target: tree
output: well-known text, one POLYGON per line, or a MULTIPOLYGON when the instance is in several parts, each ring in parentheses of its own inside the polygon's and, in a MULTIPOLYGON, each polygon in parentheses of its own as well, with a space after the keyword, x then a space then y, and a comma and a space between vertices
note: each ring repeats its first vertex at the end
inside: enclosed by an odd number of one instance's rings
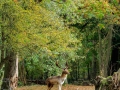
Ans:
POLYGON ((19 2, 19 4, 14 3, 12 0, 7 0, 9 1, 2 1, 1 8, 0 8, 2 12, 1 15, 1 27, 2 37, 0 37, 4 39, 1 39, 3 43, 2 44, 4 50, 2 54, 6 54, 4 55, 4 59, 0 60, 2 61, 1 63, 2 65, 5 64, 5 73, 4 78, 6 78, 10 84, 8 85, 7 86, 4 82, 3 84, 3 88, 10 89, 10 88, 15 90, 18 77, 17 74, 19 73, 15 70, 18 68, 13 68, 16 66, 16 63, 18 59, 18 56, 16 59, 16 54, 18 53, 20 58, 27 58, 29 54, 30 55, 33 55, 33 53, 38 54, 42 49, 46 51, 47 53, 52 54, 49 56, 53 56, 55 55, 54 53, 55 51, 59 52, 68 51, 74 51, 74 48, 72 49, 73 48, 68 46, 71 44, 73 44, 74 46, 73 37, 70 37, 71 33, 71 32, 68 27, 65 27, 61 19, 53 12, 51 12, 45 9, 38 5, 36 5, 34 1, 28 1, 24 0, 19 2), (14 72, 16 72, 16 79, 14 79, 14 72))
MULTIPOLYGON (((99 1, 91 0, 87 1, 81 0, 82 1, 74 0, 67 0, 66 2, 60 1, 46 1, 44 0, 40 3, 49 10, 51 10, 55 12, 61 17, 62 17, 66 25, 67 25, 71 28, 73 28, 74 33, 78 39, 78 40, 82 41, 82 45, 84 53, 83 54, 79 53, 78 56, 80 56, 82 55, 86 57, 82 60, 84 60, 86 64, 85 63, 85 68, 88 64, 88 66, 92 64, 93 66, 88 68, 87 70, 88 70, 93 67, 97 67, 95 74, 96 73, 97 73, 94 77, 99 74, 103 76, 107 76, 107 68, 109 67, 108 63, 109 64, 111 57, 111 49, 113 26, 116 23, 118 23, 118 19, 119 15, 118 14, 119 10, 110 3, 107 2, 103 0, 104 1, 99 1), (117 15, 117 17, 114 16, 117 15), (91 56, 93 55, 94 57, 91 56), (94 65, 93 63, 94 61, 94 65)), ((114 2, 113 2, 114 4, 116 3, 114 2)), ((93 76, 92 74, 91 76, 93 76)))

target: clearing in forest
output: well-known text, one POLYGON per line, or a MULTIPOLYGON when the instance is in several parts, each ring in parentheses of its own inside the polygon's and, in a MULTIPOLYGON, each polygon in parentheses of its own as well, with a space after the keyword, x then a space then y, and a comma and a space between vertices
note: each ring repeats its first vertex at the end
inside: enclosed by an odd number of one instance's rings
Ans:
MULTIPOLYGON (((64 85, 62 88, 62 90, 95 90, 95 87, 93 86, 84 86, 70 85, 64 85)), ((32 85, 34 86, 28 86, 20 87, 16 90, 47 90, 47 86, 43 85, 32 85)), ((50 90, 58 90, 57 86, 55 86, 50 90)))

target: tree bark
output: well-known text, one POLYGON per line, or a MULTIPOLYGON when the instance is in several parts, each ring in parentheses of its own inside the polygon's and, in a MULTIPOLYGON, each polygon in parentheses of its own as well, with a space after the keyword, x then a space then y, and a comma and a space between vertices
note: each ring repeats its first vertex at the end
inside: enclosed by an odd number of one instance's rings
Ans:
POLYGON ((20 62, 19 63, 19 81, 22 82, 25 86, 27 83, 26 76, 26 72, 25 68, 24 64, 25 66, 24 61, 24 60, 20 62))
POLYGON ((107 37, 108 42, 106 46, 107 47, 105 56, 106 56, 105 60, 105 64, 106 64, 104 68, 105 70, 105 76, 107 76, 108 70, 108 65, 111 59, 111 55, 112 41, 112 37, 113 25, 110 25, 108 29, 109 29, 109 31, 107 37))
POLYGON ((103 74, 103 68, 101 67, 103 67, 101 63, 102 63, 102 43, 101 34, 101 30, 98 30, 99 40, 99 69, 101 77, 103 74))
POLYGON ((10 53, 9 60, 10 61, 6 62, 5 67, 4 79, 3 82, 2 89, 13 90, 15 90, 17 86, 18 80, 18 54, 14 53, 10 53))
POLYGON ((101 36, 101 31, 99 30, 98 34, 99 32, 99 63, 100 75, 104 77, 108 76, 107 75, 108 69, 108 64, 111 58, 111 50, 112 36, 113 25, 109 25, 107 36, 102 39, 101 36))

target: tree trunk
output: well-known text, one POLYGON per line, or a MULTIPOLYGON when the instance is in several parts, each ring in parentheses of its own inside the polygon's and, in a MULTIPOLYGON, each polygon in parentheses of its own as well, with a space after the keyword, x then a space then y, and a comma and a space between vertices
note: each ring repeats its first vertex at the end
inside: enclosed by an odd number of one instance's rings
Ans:
POLYGON ((101 34, 101 30, 98 30, 99 38, 99 69, 101 77, 103 74, 103 66, 101 65, 104 65, 100 63, 102 63, 102 43, 101 34))
POLYGON ((19 81, 22 82, 25 86, 27 83, 26 76, 26 72, 25 68, 24 64, 25 66, 24 61, 24 60, 20 62, 19 63, 19 81))
POLYGON ((97 65, 97 59, 94 55, 93 64, 93 71, 92 78, 95 78, 97 76, 98 72, 98 65, 97 67, 98 63, 97 65))
POLYGON ((108 68, 108 64, 111 58, 111 50, 112 36, 113 25, 110 25, 108 29, 109 29, 107 35, 107 36, 102 39, 101 36, 101 31, 99 31, 99 63, 100 75, 106 77, 107 75, 108 70, 107 72, 108 68))
POLYGON ((13 90, 15 90, 16 86, 17 88, 18 76, 18 54, 12 53, 10 53, 9 61, 7 63, 6 61, 5 68, 4 79, 2 87, 2 89, 13 90))
POLYGON ((88 76, 87 77, 89 81, 91 77, 90 74, 90 66, 88 62, 87 67, 87 74, 88 76))
POLYGON ((109 30, 106 41, 108 40, 108 42, 106 46, 107 47, 106 50, 105 57, 106 55, 105 62, 104 65, 105 63, 104 71, 105 69, 104 73, 105 71, 105 76, 107 76, 108 72, 108 65, 111 59, 111 55, 112 41, 112 37, 113 25, 110 25, 108 29, 109 29, 109 30))

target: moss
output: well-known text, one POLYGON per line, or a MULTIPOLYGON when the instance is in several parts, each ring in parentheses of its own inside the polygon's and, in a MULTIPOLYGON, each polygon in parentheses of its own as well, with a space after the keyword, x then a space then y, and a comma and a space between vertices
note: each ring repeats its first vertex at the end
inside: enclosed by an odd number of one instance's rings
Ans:
POLYGON ((101 81, 102 86, 103 85, 106 85, 107 83, 107 79, 105 78, 104 77, 101 81))
POLYGON ((101 81, 101 85, 106 86, 104 85, 109 85, 112 80, 112 76, 108 76, 107 78, 102 78, 101 81))
POLYGON ((108 79, 112 79, 112 76, 108 76, 107 79, 108 81, 108 79))

